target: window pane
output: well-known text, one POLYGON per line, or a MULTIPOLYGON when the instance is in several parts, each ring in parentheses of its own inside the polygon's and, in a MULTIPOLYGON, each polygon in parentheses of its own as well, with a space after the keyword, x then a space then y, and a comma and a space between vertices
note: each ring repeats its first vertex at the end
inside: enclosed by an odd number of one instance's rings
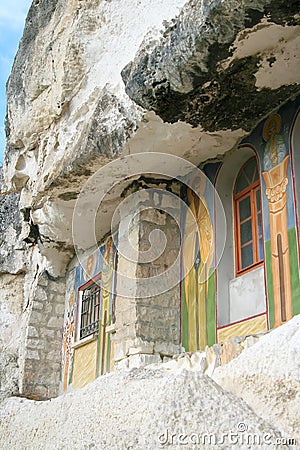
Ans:
POLYGON ((239 202, 239 214, 240 222, 251 216, 251 215, 250 196, 248 196, 246 197, 240 201, 239 202))
POLYGON ((253 183, 257 181, 258 179, 259 181, 258 169, 256 164, 253 180, 253 183))
POLYGON ((256 157, 251 157, 241 169, 238 175, 235 190, 235 195, 239 194, 241 199, 235 198, 235 206, 236 222, 238 227, 239 239, 236 241, 238 253, 240 256, 240 265, 239 270, 245 269, 263 260, 263 252, 264 248, 262 222, 262 212, 260 180, 256 157))
POLYGON ((239 193, 247 187, 248 187, 249 184, 247 180, 243 171, 241 171, 238 177, 236 185, 235 194, 237 194, 239 193))
POLYGON ((253 264, 253 249, 252 244, 250 244, 242 248, 241 249, 241 267, 242 269, 247 267, 253 264))
POLYGON ((257 236, 260 238, 262 235, 262 217, 261 213, 258 213, 257 218, 257 236))
POLYGON ((243 223, 240 228, 240 233, 241 245, 242 245, 250 241, 252 241, 252 221, 251 219, 246 222, 243 223))
POLYGON ((261 198, 260 189, 257 189, 256 192, 256 205, 257 211, 260 211, 261 209, 261 198))
POLYGON ((85 337, 98 331, 99 323, 99 311, 100 307, 99 303, 101 303, 100 294, 101 291, 99 286, 97 284, 93 284, 92 286, 85 289, 82 296, 81 315, 80 338, 81 339, 85 337))
POLYGON ((90 306, 91 310, 91 316, 90 321, 91 323, 95 322, 95 306, 96 294, 92 294, 91 298, 91 302, 90 306))
POLYGON ((257 159, 253 158, 244 166, 244 169, 243 169, 249 181, 249 184, 252 184, 254 181, 254 177, 257 164, 256 165, 256 160, 257 159))
POLYGON ((96 319, 94 320, 99 320, 99 314, 100 308, 99 310, 100 304, 100 290, 98 290, 97 295, 96 302, 95 311, 95 315, 96 319))
POLYGON ((259 256, 259 260, 263 260, 263 244, 262 237, 260 237, 259 240, 258 244, 259 248, 258 247, 259 256))

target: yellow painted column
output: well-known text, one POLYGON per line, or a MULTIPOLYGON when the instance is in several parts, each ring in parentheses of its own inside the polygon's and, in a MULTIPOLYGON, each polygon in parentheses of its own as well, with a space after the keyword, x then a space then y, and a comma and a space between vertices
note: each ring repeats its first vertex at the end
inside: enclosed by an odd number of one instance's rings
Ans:
POLYGON ((266 195, 269 201, 270 221, 270 231, 272 263, 273 288, 274 294, 274 327, 278 326, 292 318, 292 295, 291 290, 290 267, 289 245, 288 238, 288 225, 286 189, 288 184, 287 172, 289 159, 289 155, 287 155, 282 162, 278 164, 267 172, 262 173, 266 186, 266 195))

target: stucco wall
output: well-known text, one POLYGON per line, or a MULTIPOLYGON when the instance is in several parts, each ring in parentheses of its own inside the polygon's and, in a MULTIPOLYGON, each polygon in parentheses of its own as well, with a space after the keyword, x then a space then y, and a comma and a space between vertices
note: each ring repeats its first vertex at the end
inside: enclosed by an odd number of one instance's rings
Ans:
POLYGON ((230 323, 236 322, 266 312, 266 301, 265 284, 264 267, 259 267, 239 277, 232 279, 229 284, 230 298, 230 323))
MULTIPOLYGON (((235 267, 235 247, 234 232, 233 189, 237 174, 242 166, 254 153, 251 148, 244 148, 240 150, 237 149, 228 153, 225 157, 216 182, 216 189, 222 202, 225 212, 227 228, 226 233, 226 241, 223 254, 217 269, 217 294, 218 326, 223 326, 231 323, 230 287, 230 283, 235 277, 236 270, 235 267)), ((224 231, 218 227, 219 220, 217 215, 216 220, 216 226, 217 240, 219 235, 223 235, 224 231)))

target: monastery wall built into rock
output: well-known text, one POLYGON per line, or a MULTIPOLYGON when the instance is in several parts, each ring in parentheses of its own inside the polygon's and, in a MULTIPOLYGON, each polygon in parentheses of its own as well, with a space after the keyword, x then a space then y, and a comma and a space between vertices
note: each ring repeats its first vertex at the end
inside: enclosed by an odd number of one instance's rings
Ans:
MULTIPOLYGON (((299 242, 300 204, 300 91, 299 60, 300 38, 299 2, 278 0, 91 0, 33 0, 7 85, 6 148, 0 177, 0 396, 3 421, 0 442, 6 448, 156 448, 155 430, 165 437, 166 430, 185 433, 235 430, 238 418, 249 425, 249 432, 296 438, 298 417, 296 363, 300 306, 300 253, 299 242), (289 356, 290 374, 273 375, 280 362, 279 349, 289 356), (260 376, 259 355, 267 361, 260 376), (81 427, 76 418, 82 408, 84 419, 81 427), (95 414, 103 425, 90 424, 95 414), (273 384, 268 397, 268 376, 273 384)), ((237 448, 251 448, 243 443, 237 448)), ((218 448, 231 448, 229 443, 218 448)))

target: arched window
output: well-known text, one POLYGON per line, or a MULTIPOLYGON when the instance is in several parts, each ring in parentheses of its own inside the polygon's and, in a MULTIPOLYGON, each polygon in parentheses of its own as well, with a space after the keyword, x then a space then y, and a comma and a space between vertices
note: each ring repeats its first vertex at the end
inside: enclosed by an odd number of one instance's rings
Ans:
POLYGON ((254 267, 263 262, 263 243, 262 220, 261 195, 259 175, 256 158, 254 157, 246 162, 241 169, 237 177, 234 189, 235 232, 236 252, 236 271, 238 275, 254 267))

